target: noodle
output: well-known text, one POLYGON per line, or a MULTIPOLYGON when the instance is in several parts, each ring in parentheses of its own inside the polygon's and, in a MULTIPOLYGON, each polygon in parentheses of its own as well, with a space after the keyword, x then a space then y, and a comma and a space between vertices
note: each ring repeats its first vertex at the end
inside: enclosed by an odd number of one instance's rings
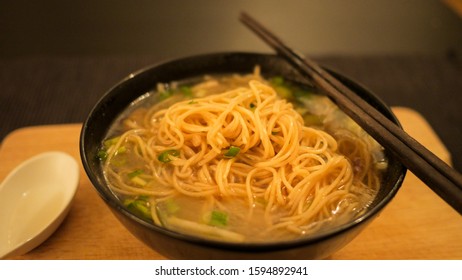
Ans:
POLYGON ((263 79, 257 70, 253 75, 229 77, 227 82, 236 80, 237 87, 222 89, 219 81, 211 79, 192 87, 195 98, 179 101, 173 97, 156 104, 150 108, 135 111, 123 121, 127 131, 120 135, 107 150, 107 157, 103 163, 106 177, 113 190, 124 197, 149 196, 153 222, 173 229, 189 231, 197 229, 199 234, 214 235, 210 225, 203 226, 204 213, 210 213, 218 209, 229 214, 229 220, 235 226, 219 227, 215 239, 231 236, 231 240, 248 241, 261 241, 273 239, 286 239, 302 235, 312 234, 326 223, 340 224, 360 213, 371 201, 378 190, 380 182, 379 174, 375 168, 369 142, 345 130, 330 134, 323 130, 305 125, 303 117, 288 100, 281 98, 269 82, 263 79), (173 200, 183 202, 193 198, 189 213, 178 214, 169 212, 167 202, 173 200), (209 88, 215 88, 218 92, 201 97, 209 88), (253 228, 251 233, 241 232, 242 228, 253 228), (130 175, 135 170, 140 170, 135 176, 130 175))

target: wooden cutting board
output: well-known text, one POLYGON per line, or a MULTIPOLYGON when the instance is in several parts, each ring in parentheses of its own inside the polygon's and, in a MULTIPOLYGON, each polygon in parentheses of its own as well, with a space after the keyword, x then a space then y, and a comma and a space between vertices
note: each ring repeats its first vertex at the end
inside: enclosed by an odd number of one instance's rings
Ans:
MULTIPOLYGON (((462 259, 462 220, 460 215, 450 207, 409 171, 402 187, 397 195, 376 220, 348 245, 330 257, 330 259, 462 259)), ((158 253, 147 247, 128 232, 115 218, 93 188, 81 166, 81 177, 79 187, 69 215, 55 233, 41 245, 27 254, 15 258, 17 259, 166 259, 158 253)), ((78 146, 81 124, 65 124, 22 128, 13 132, 5 138, 0 147, 0 180, 4 179, 10 171, 22 161, 39 153, 52 150, 67 152, 80 162, 79 150, 78 146)), ((445 161, 450 162, 450 155, 432 129, 419 113, 407 108, 393 108, 406 131, 445 161)))

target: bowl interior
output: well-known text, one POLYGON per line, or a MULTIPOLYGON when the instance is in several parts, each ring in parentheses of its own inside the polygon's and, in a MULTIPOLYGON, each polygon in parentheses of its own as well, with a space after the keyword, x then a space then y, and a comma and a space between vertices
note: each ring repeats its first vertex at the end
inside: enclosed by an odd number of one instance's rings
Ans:
MULTIPOLYGON (((355 220, 332 231, 303 239, 275 244, 262 243, 256 244, 229 244, 225 242, 211 241, 172 232, 145 222, 139 219, 125 209, 109 189, 104 179, 103 172, 96 154, 113 121, 137 98, 156 87, 156 83, 162 83, 210 74, 239 73, 250 73, 255 65, 260 65, 263 76, 282 76, 297 80, 304 80, 293 67, 280 57, 274 55, 250 53, 218 53, 190 57, 151 66, 130 75, 107 92, 98 102, 89 115, 83 126, 80 141, 80 151, 84 168, 90 180, 100 195, 113 210, 120 212, 128 219, 132 220, 151 230, 172 236, 172 237, 209 246, 218 246, 241 250, 253 250, 261 248, 279 248, 283 246, 298 246, 302 243, 311 243, 345 231, 375 216, 391 199, 399 189, 406 171, 404 167, 394 155, 387 152, 386 155, 389 160, 389 166, 378 194, 367 212, 355 220)), ((360 85, 342 75, 331 71, 337 78, 393 121, 399 124, 396 118, 388 107, 375 95, 360 85)))

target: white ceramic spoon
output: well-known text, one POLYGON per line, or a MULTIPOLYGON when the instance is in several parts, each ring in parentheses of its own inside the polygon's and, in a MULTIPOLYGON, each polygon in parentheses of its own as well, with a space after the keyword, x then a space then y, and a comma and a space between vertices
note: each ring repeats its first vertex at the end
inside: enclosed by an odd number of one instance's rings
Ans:
POLYGON ((54 151, 40 154, 29 159, 19 165, 8 175, 0 186, 0 259, 24 254, 41 244, 57 229, 68 213, 78 186, 79 178, 79 168, 75 159, 66 153, 54 151))

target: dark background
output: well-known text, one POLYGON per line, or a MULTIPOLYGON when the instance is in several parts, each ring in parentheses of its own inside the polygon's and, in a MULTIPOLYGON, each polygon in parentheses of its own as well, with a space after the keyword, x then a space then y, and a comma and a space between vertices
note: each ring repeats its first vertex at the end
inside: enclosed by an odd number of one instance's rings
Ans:
POLYGON ((0 141, 11 131, 20 127, 45 124, 82 122, 96 101, 115 83, 137 69, 168 59, 207 52, 234 51, 273 52, 238 21, 239 11, 246 11, 270 28, 294 48, 323 64, 359 81, 390 105, 411 107, 422 114, 429 122, 451 152, 454 165, 458 170, 462 170, 462 61, 462 19, 449 3, 462 0, 282 0, 232 1, 228 0, 164 1, 99 1, 95 0, 71 1, 44 0, 40 1, 0 0, 0 141))
POLYGON ((268 51, 265 46, 237 20, 240 11, 247 11, 281 36, 289 44, 312 55, 436 54, 443 54, 449 51, 462 50, 462 21, 442 0, 234 0, 197 0, 193 1, 175 0, 164 1, 154 0, 82 0, 78 1, 58 0, 29 1, 25 0, 0 0, 0 31, 2 35, 0 50, 2 56, 33 55, 126 55, 155 54, 161 57, 175 57, 205 52, 235 50, 268 51))

